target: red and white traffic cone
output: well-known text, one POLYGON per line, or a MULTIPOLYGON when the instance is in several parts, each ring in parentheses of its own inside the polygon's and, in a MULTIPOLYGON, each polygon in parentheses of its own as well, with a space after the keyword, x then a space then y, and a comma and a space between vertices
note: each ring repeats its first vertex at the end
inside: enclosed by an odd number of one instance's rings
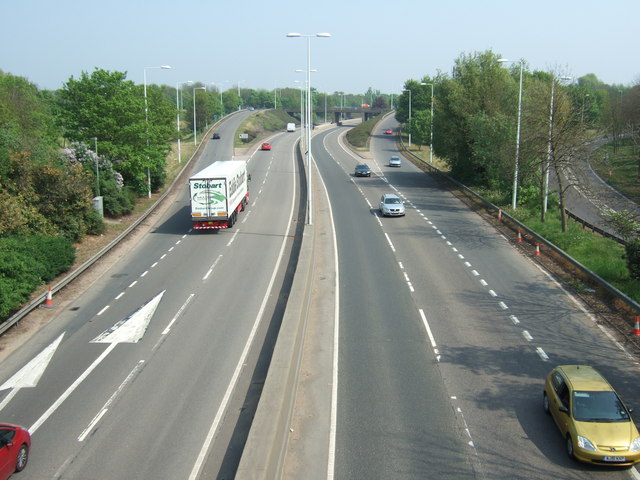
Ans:
POLYGON ((46 308, 54 308, 54 306, 52 300, 52 287, 50 286, 46 296, 45 302, 43 306, 46 308))
POLYGON ((536 247, 535 256, 540 256, 540 249, 539 244, 536 244, 536 247))
POLYGON ((635 318, 635 324, 634 328, 632 332, 632 335, 636 336, 640 336, 640 319, 637 315, 635 318))
POLYGON ((501 222, 502 218, 502 211, 500 208, 498 211, 498 220, 500 220, 501 222))
POLYGON ((518 243, 521 243, 522 241, 522 236, 520 231, 518 231, 518 234, 517 239, 518 243))

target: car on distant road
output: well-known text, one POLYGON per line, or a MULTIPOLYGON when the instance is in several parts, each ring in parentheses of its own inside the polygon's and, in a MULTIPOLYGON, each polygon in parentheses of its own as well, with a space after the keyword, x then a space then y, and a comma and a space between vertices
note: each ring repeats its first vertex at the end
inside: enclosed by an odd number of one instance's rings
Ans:
POLYGON ((379 207, 380 214, 383 216, 405 216, 405 209, 403 201, 395 194, 383 194, 381 197, 379 207))
POLYGON ((26 467, 30 451, 31 441, 29 432, 24 428, 17 425, 4 423, 6 424, 0 424, 0 480, 6 480, 15 472, 20 472, 26 467))
POLYGON ((385 129, 384 132, 384 134, 388 135, 392 135, 393 134, 393 130, 391 129, 385 129))
POLYGON ((267 142, 261 144, 261 150, 271 150, 271 144, 267 142))
POLYGON ((217 132, 215 132, 213 133, 211 138, 214 139, 220 139, 220 134, 217 132))
POLYGON ((551 370, 546 378, 543 393, 543 407, 545 412, 550 414, 564 438, 566 451, 570 458, 596 465, 619 466, 630 466, 640 462, 640 435, 631 417, 630 412, 609 383, 599 372, 592 367, 584 365, 560 365, 551 370))
POLYGON ((356 165, 354 174, 356 177, 361 176, 365 176, 370 177, 371 175, 371 171, 370 167, 366 164, 359 164, 357 165, 356 165))
POLYGON ((388 163, 389 166, 398 167, 402 166, 401 165, 401 160, 399 156, 391 156, 388 163))

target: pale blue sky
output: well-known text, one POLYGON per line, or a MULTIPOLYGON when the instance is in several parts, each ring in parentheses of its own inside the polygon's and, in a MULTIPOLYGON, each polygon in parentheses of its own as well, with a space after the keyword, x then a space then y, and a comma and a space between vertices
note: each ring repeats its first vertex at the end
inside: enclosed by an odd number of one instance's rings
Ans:
POLYGON ((43 89, 58 89, 72 76, 79 77, 82 71, 91 72, 96 67, 112 71, 126 71, 129 79, 142 84, 144 66, 172 65, 173 70, 147 70, 147 83, 174 85, 181 81, 223 82, 224 89, 236 86, 268 89, 297 86, 294 80, 304 80, 304 74, 294 72, 307 67, 306 38, 285 38, 290 31, 306 34, 329 32, 333 38, 312 38, 311 52, 312 83, 319 91, 361 93, 372 87, 385 93, 399 93, 405 80, 449 71, 459 54, 490 49, 506 58, 526 60, 532 69, 554 70, 577 77, 593 72, 605 83, 631 85, 640 82, 639 39, 640 0, 438 0, 373 0, 267 1, 173 0, 0 0, 0 70, 25 77, 43 89))

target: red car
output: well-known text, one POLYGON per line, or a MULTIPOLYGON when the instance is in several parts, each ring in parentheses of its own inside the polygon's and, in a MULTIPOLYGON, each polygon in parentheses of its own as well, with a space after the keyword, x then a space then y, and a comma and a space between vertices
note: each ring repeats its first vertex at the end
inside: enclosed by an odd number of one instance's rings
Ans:
POLYGON ((392 135, 393 134, 393 130, 391 129, 386 129, 385 131, 384 129, 384 134, 388 135, 392 135))
POLYGON ((266 142, 262 144, 261 149, 262 150, 271 150, 271 144, 266 142))
POLYGON ((11 424, 0 424, 0 480, 6 480, 15 472, 20 472, 26 467, 30 449, 31 441, 29 432, 20 426, 11 424))

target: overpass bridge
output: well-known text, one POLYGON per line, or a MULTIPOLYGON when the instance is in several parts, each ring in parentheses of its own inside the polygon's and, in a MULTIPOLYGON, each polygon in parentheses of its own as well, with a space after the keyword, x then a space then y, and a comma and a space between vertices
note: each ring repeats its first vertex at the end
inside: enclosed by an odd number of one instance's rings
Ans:
MULTIPOLYGON (((332 123, 340 123, 342 120, 351 119, 358 116, 362 116, 363 122, 375 116, 386 113, 389 109, 366 107, 368 108, 358 107, 333 107, 325 109, 321 108, 314 108, 312 111, 317 117, 324 118, 325 112, 327 116, 327 121, 332 115, 332 123)), ((300 120, 302 116, 299 108, 285 108, 284 111, 290 115, 300 120)))

